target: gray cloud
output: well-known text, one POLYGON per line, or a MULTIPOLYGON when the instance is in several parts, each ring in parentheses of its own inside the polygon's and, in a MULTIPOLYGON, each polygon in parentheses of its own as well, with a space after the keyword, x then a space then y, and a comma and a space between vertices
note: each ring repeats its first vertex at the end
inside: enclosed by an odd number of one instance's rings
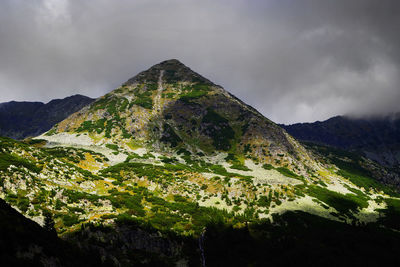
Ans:
POLYGON ((399 67, 400 63, 400 16, 400 2, 393 0, 325 0, 256 0, 252 1, 238 0, 168 0, 163 1, 147 0, 90 0, 84 1, 50 0, 2 0, 0 6, 0 102, 12 100, 36 100, 45 101, 78 93, 97 97, 115 88, 135 74, 165 59, 177 58, 196 71, 222 86, 257 109, 272 120, 285 123, 320 120, 339 114, 348 114, 359 116, 400 111, 399 67))

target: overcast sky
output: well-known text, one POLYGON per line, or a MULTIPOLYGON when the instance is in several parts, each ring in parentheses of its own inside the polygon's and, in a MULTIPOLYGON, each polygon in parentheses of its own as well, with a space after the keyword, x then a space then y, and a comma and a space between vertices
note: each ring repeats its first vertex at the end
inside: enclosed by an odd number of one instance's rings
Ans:
POLYGON ((213 81, 254 107, 275 122, 288 123, 323 120, 335 115, 346 114, 361 115, 382 114, 400 111, 400 1, 396 0, 218 0, 85 0, 0 0, 0 102, 15 100, 34 100, 46 102, 54 98, 61 98, 78 93, 94 97, 107 93, 138 73, 163 60, 176 58, 194 70, 213 81))

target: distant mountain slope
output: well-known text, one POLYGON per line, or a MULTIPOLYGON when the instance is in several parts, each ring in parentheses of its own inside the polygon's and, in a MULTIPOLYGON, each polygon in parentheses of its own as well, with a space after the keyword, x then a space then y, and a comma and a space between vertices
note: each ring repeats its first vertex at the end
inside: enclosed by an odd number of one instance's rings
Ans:
POLYGON ((293 136, 299 140, 304 141, 310 141, 316 143, 324 144, 352 151, 360 152, 369 158, 374 160, 384 165, 394 167, 400 167, 400 113, 395 116, 382 118, 360 119, 354 119, 341 116, 334 117, 323 122, 305 123, 299 123, 291 125, 280 125, 284 128, 293 136))
POLYGON ((76 95, 65 98, 53 100, 46 104, 39 102, 19 102, 13 101, 4 103, 0 103, 0 136, 4 136, 16 139, 23 139, 29 136, 37 136, 49 130, 53 126, 75 112, 94 101, 94 99, 81 95, 76 95))

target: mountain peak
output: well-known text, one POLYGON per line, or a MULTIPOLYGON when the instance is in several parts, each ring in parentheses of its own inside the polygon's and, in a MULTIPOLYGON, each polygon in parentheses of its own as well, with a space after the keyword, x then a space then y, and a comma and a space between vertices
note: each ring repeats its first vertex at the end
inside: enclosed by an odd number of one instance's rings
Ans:
POLYGON ((177 65, 177 66, 179 65, 187 67, 184 64, 177 59, 171 59, 163 61, 160 63, 156 65, 177 65))
POLYGON ((184 82, 204 84, 210 85, 214 85, 213 83, 199 74, 195 72, 185 65, 176 59, 170 59, 161 62, 151 67, 147 70, 141 72, 137 75, 127 81, 124 85, 131 85, 135 83, 151 82, 156 83, 158 82, 161 72, 163 72, 163 78, 164 82, 169 83, 184 82))
POLYGON ((133 142, 138 146, 142 146, 161 153, 174 153, 182 149, 206 155, 216 155, 221 152, 232 154, 230 161, 235 159, 243 164, 246 158, 252 158, 262 163, 283 165, 292 169, 296 168, 300 159, 307 163, 306 152, 280 128, 255 110, 221 88, 175 59, 171 59, 159 63, 140 73, 118 88, 97 100, 89 107, 78 112, 61 122, 51 131, 46 135, 52 138, 59 133, 81 134, 86 132, 89 136, 96 136, 94 142, 98 144, 112 143, 122 147, 127 143, 133 142))

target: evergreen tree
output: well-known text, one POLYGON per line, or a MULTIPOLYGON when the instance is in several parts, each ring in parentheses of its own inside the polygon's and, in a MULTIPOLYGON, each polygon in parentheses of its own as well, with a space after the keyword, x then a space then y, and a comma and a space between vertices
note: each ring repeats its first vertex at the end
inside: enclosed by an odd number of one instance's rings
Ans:
POLYGON ((49 212, 45 212, 44 215, 45 216, 44 223, 44 229, 50 233, 54 235, 57 235, 57 233, 54 226, 55 224, 51 213, 49 212))

